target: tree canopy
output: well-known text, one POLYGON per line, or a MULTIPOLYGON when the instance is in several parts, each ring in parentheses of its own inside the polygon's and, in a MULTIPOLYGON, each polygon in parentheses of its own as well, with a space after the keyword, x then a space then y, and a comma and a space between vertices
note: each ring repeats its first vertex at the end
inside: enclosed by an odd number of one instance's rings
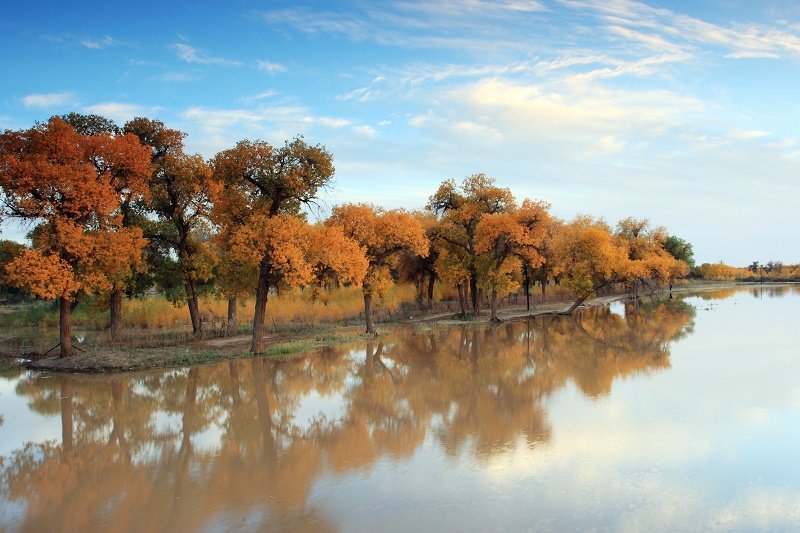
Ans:
POLYGON ((62 356, 72 355, 70 316, 72 303, 80 293, 112 290, 114 276, 138 263, 144 242, 140 228, 127 228, 122 224, 121 199, 134 196, 145 197, 147 180, 151 169, 149 152, 131 135, 116 135, 103 131, 90 135, 81 133, 62 119, 56 117, 27 130, 4 132, 0 137, 0 181, 4 213, 35 226, 32 236, 32 247, 23 251, 5 267, 9 281, 38 296, 61 299, 60 343, 62 356))
MULTIPOLYGON (((646 219, 624 218, 613 228, 602 219, 581 215, 566 223, 550 215, 548 202, 526 199, 518 203, 511 191, 484 174, 444 180, 421 211, 390 210, 364 203, 346 203, 333 207, 329 217, 312 225, 308 215, 319 214, 321 192, 333 185, 333 157, 323 145, 310 145, 299 135, 278 147, 261 140, 242 140, 210 159, 183 151, 186 134, 150 118, 136 117, 121 128, 102 116, 68 113, 26 130, 4 132, 0 138, 0 180, 2 216, 21 219, 31 226, 30 246, 9 250, 1 279, 36 296, 61 299, 61 354, 69 355, 69 311, 80 295, 95 292, 120 296, 144 270, 173 303, 187 304, 194 334, 204 334, 198 295, 208 286, 229 299, 228 327, 235 331, 235 299, 256 293, 251 352, 262 352, 265 314, 270 292, 314 286, 314 294, 332 285, 357 284, 362 288, 367 333, 375 333, 372 315, 373 297, 380 297, 397 281, 414 280, 421 304, 425 278, 430 306, 436 279, 458 291, 462 313, 479 314, 484 290, 491 293, 491 317, 497 318, 497 300, 533 277, 543 285, 552 280, 572 291, 577 300, 571 311, 592 294, 619 283, 633 290, 661 285, 686 274, 694 264, 692 245, 646 219)), ((729 270, 703 264, 694 271, 701 276, 732 275, 729 270)), ((786 268, 772 261, 758 271, 778 275, 786 268)), ((112 303, 112 338, 115 307, 112 303)))

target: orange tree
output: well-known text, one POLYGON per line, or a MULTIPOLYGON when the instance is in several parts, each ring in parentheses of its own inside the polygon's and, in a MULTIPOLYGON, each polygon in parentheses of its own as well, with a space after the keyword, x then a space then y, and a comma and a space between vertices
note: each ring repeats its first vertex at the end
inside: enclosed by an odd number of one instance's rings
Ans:
POLYGON ((461 264, 461 268, 456 270, 466 271, 472 310, 477 314, 480 310, 479 279, 476 247, 477 241, 477 227, 483 215, 506 213, 514 209, 514 199, 510 189, 497 187, 494 180, 482 174, 477 174, 464 179, 460 187, 451 179, 442 183, 436 193, 430 197, 427 207, 439 217, 439 225, 434 234, 435 239, 441 250, 445 252, 449 266, 454 266, 455 261, 461 264))
POLYGON ((402 210, 387 211, 367 204, 347 204, 334 207, 330 218, 326 221, 326 225, 341 227, 346 235, 361 246, 368 262, 368 268, 362 284, 365 309, 366 333, 374 334, 375 330, 372 315, 372 296, 384 294, 391 281, 390 264, 404 249, 420 255, 427 254, 429 243, 421 223, 410 214, 402 210))
POLYGON ((95 291, 108 291, 113 288, 112 277, 138 263, 144 243, 140 229, 123 227, 120 209, 120 194, 142 194, 151 169, 149 154, 134 136, 103 133, 84 136, 60 118, 55 117, 28 130, 6 131, 0 136, 0 186, 5 214, 36 225, 31 233, 32 248, 24 250, 5 267, 10 282, 40 297, 60 299, 60 355, 64 357, 72 355, 71 332, 71 311, 78 295, 95 291))
POLYGON ((549 204, 540 201, 536 202, 526 199, 521 206, 509 213, 487 214, 482 217, 476 229, 476 241, 475 250, 478 255, 477 261, 480 283, 491 290, 491 320, 497 321, 497 298, 499 289, 507 291, 514 284, 511 278, 512 274, 517 273, 523 265, 536 267, 544 261, 540 247, 547 233, 549 221, 549 204))
MULTIPOLYGON (((136 202, 145 201, 149 198, 149 191, 139 177, 129 176, 124 167, 120 168, 116 161, 125 156, 124 146, 120 152, 119 143, 109 142, 110 138, 118 136, 123 132, 112 120, 95 114, 85 115, 73 112, 59 117, 68 123, 79 133, 95 137, 91 140, 97 149, 92 160, 99 172, 108 172, 114 174, 118 196, 122 228, 142 227, 135 222, 136 218, 133 206, 136 202), (108 150, 117 150, 116 154, 109 154, 108 150)), ((112 342, 120 342, 122 334, 122 306, 123 290, 133 282, 136 276, 147 270, 145 262, 141 256, 139 261, 127 268, 108 273, 111 286, 109 297, 110 317, 110 333, 112 342)))
POLYGON ((197 336, 202 336, 202 320, 200 314, 198 298, 199 284, 211 279, 216 258, 209 243, 211 230, 209 219, 212 206, 211 199, 214 194, 215 181, 211 178, 211 170, 201 155, 188 155, 183 152, 183 133, 176 130, 169 129, 160 121, 143 118, 136 118, 125 125, 124 130, 134 134, 149 148, 154 167, 149 182, 151 199, 142 209, 155 215, 156 220, 143 220, 149 238, 160 253, 155 259, 159 284, 174 303, 185 301, 188 305, 193 332, 197 336))
POLYGON ((630 285, 636 297, 640 285, 663 284, 688 273, 688 265, 683 261, 675 258, 666 248, 667 234, 666 229, 660 226, 656 227, 651 227, 648 219, 639 219, 628 217, 618 223, 614 237, 618 244, 625 250, 628 260, 626 282, 630 285))
POLYGON ((560 226, 553 238, 553 272, 562 284, 575 294, 576 300, 565 314, 570 314, 590 296, 605 287, 624 282, 628 275, 628 260, 625 249, 612 237, 609 226, 601 219, 595 219, 589 216, 579 215, 571 221, 560 226))
POLYGON ((439 250, 435 245, 433 237, 438 227, 439 223, 435 215, 429 210, 415 210, 410 215, 419 220, 429 240, 428 250, 423 254, 414 253, 408 250, 402 253, 398 261, 397 268, 400 280, 413 282, 417 289, 417 302, 422 307, 424 299, 428 309, 432 309, 435 284, 438 277, 436 269, 436 263, 439 256, 439 250))
POLYGON ((261 353, 263 346, 263 330, 270 287, 297 286, 305 284, 313 279, 313 268, 305 258, 309 240, 307 226, 302 218, 301 207, 315 204, 319 190, 330 184, 334 171, 331 154, 321 145, 309 146, 300 136, 277 150, 266 142, 242 140, 235 147, 218 153, 211 163, 213 174, 220 187, 217 204, 214 211, 215 220, 225 234, 220 246, 228 250, 232 260, 248 263, 254 262, 258 272, 256 287, 256 300, 251 348, 252 353, 261 353))

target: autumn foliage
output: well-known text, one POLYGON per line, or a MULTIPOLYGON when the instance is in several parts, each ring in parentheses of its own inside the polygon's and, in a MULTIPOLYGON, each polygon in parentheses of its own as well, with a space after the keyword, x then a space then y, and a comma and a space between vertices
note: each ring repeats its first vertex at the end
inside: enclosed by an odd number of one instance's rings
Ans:
POLYGON ((583 215, 566 222, 551 216, 549 203, 530 199, 516 200, 511 191, 484 174, 443 181, 422 212, 350 203, 333 207, 328 219, 310 224, 322 190, 331 185, 334 172, 333 157, 322 145, 308 145, 300 135, 277 148, 264 141, 243 140, 209 160, 183 152, 185 133, 167 127, 159 121, 138 117, 119 128, 104 117, 71 113, 23 131, 6 131, 0 138, 0 185, 5 217, 19 218, 33 226, 29 246, 15 251, 5 263, 2 280, 43 298, 59 298, 62 303, 62 355, 70 355, 69 312, 79 296, 92 293, 115 294, 117 305, 124 289, 131 294, 153 284, 174 302, 187 304, 195 336, 204 335, 200 296, 211 293, 228 298, 228 332, 236 331, 237 299, 255 295, 252 352, 261 353, 268 295, 310 287, 313 300, 331 287, 354 285, 361 287, 367 333, 374 333, 373 302, 399 281, 414 281, 420 303, 426 290, 430 307, 436 282, 457 291, 462 314, 480 314, 484 291, 490 294, 491 316, 496 320, 498 300, 535 280, 544 288, 553 281, 575 294, 575 306, 609 286, 623 285, 635 293, 687 275, 692 246, 643 219, 627 218, 613 228, 603 220, 583 215))
POLYGON ((364 296, 365 310, 366 333, 375 333, 372 317, 372 296, 381 296, 391 282, 390 267, 397 258, 399 253, 406 250, 416 254, 426 254, 428 250, 428 241, 421 223, 410 214, 402 210, 392 210, 388 211, 365 204, 347 204, 334 208, 330 218, 326 222, 327 226, 340 228, 344 235, 357 243, 367 263, 366 273, 361 283, 364 296))
POLYGON ((71 304, 78 294, 112 290, 114 279, 136 267, 140 260, 140 252, 145 243, 140 229, 123 227, 120 202, 130 197, 147 195, 146 180, 151 170, 149 153, 133 135, 112 136, 109 132, 90 135, 80 134, 69 124, 57 117, 24 131, 6 131, 0 138, 0 183, 6 215, 37 225, 32 234, 32 246, 6 266, 8 280, 40 297, 61 299, 61 356, 71 356, 70 321, 71 304))

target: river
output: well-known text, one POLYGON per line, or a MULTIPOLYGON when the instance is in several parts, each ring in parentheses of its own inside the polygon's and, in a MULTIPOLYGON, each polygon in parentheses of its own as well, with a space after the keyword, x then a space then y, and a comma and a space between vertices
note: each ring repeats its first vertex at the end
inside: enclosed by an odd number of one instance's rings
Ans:
POLYGON ((800 531, 800 349, 800 286, 700 292, 671 300, 617 303, 584 311, 576 317, 545 317, 500 325, 427 329, 399 327, 371 342, 328 347, 288 360, 253 358, 195 367, 106 376, 58 375, 5 368, 0 376, 0 531, 340 531, 344 532, 551 531, 800 531))

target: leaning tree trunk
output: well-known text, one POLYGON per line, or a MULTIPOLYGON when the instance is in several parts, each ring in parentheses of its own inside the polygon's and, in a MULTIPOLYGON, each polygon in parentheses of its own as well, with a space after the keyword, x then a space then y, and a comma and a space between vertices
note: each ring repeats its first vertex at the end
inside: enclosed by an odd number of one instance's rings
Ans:
POLYGON ((117 289, 112 292, 110 298, 110 328, 111 340, 114 344, 120 342, 122 337, 122 308, 123 294, 122 290, 117 289))
POLYGON ((482 289, 477 289, 476 294, 474 311, 475 317, 479 317, 481 309, 482 291, 482 289))
POLYGON ((60 339, 60 357, 69 357, 73 355, 71 336, 71 300, 62 296, 60 299, 60 324, 59 333, 60 339))
POLYGON ((226 329, 226 335, 229 336, 235 335, 237 331, 237 297, 233 297, 228 300, 227 320, 226 329))
POLYGON ((251 347, 251 353, 258 354, 262 352, 263 344, 263 333, 269 289, 269 282, 270 268, 268 260, 264 259, 261 263, 257 288, 251 347))
POLYGON ((364 301, 365 315, 366 329, 365 333, 370 334, 375 334, 375 331, 372 314, 372 295, 368 292, 364 292, 364 301))
POLYGON ((587 296, 583 296, 585 297, 578 298, 568 310, 562 313, 562 314, 567 315, 571 315, 587 298, 587 296))

